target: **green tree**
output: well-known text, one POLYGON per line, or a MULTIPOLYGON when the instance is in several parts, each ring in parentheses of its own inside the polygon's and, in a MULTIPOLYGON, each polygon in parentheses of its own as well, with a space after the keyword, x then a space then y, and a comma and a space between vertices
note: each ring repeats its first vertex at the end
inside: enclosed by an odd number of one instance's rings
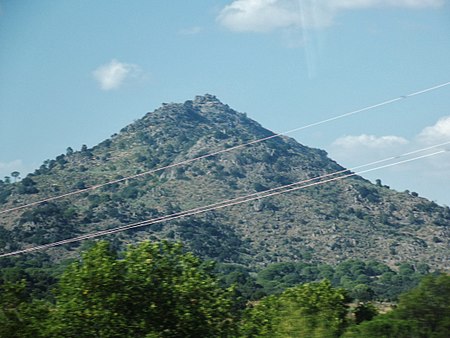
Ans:
POLYGON ((18 282, 6 282, 0 286, 0 337, 9 338, 31 338, 44 337, 42 334, 50 306, 48 302, 37 300, 31 300, 26 291, 27 284, 24 279, 18 282))
POLYGON ((375 306, 370 303, 359 303, 353 312, 355 319, 355 323, 358 324, 364 321, 367 321, 373 319, 378 313, 378 311, 375 307, 375 306))
POLYGON ((392 318, 388 315, 381 315, 370 321, 365 321, 358 325, 350 327, 341 338, 362 338, 360 337, 369 338, 421 338, 422 336, 418 335, 416 323, 405 320, 400 320, 392 318))
POLYGON ((19 187, 18 188, 18 192, 21 194, 31 194, 38 193, 39 191, 36 187, 36 182, 34 181, 29 177, 25 177, 20 183, 19 187))
POLYGON ((158 243, 145 242, 135 247, 130 247, 121 258, 106 242, 100 242, 82 256, 82 260, 71 265, 64 273, 60 282, 56 304, 49 322, 49 336, 60 337, 212 337, 229 336, 234 326, 232 311, 234 301, 232 289, 221 290, 218 282, 199 259, 189 253, 183 253, 181 245, 166 242, 158 243))
POLYGON ((446 338, 450 336, 450 276, 446 275, 442 275, 436 276, 430 275, 423 278, 419 286, 401 295, 397 308, 387 314, 377 316, 372 320, 368 321, 364 321, 359 325, 351 327, 344 335, 345 338, 361 337, 370 338, 446 338))
POLYGON ((431 275, 424 277, 418 287, 400 296, 399 303, 397 308, 394 313, 397 318, 405 320, 413 320, 417 322, 421 337, 450 337, 450 276, 442 274, 438 276, 431 275))
POLYGON ((374 299, 374 292, 370 287, 365 284, 357 284, 351 291, 350 293, 351 297, 355 299, 364 302, 366 302, 374 299))
POLYGON ((306 337, 310 338, 315 337, 338 337, 342 332, 345 326, 346 322, 347 307, 346 303, 348 299, 344 290, 332 288, 330 281, 325 280, 319 283, 308 283, 288 289, 278 296, 273 295, 265 298, 248 311, 244 317, 241 327, 241 333, 243 337, 306 337))

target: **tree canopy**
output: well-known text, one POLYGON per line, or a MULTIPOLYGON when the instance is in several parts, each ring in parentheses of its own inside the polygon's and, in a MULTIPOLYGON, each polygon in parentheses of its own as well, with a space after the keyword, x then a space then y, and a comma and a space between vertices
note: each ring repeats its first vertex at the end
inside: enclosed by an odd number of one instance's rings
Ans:
POLYGON ((288 289, 279 295, 268 296, 249 310, 243 320, 241 335, 245 337, 307 337, 311 338, 316 337, 338 337, 343 330, 345 326, 347 310, 347 304, 348 299, 344 290, 333 288, 328 280, 317 283, 308 283, 288 289))
POLYGON ((121 255, 106 242, 98 242, 77 261, 68 266, 57 284, 55 302, 29 302, 21 295, 25 286, 24 282, 3 285, 1 295, 2 307, 0 311, 0 337, 135 337, 216 337, 229 336, 235 325, 235 317, 233 313, 234 293, 232 288, 221 288, 217 279, 210 273, 211 267, 190 253, 184 253, 181 244, 164 242, 158 243, 144 242, 127 250, 121 255), (34 317, 26 318, 35 312, 34 317))
POLYGON ((365 321, 355 327, 350 328, 344 338, 351 338, 355 337, 378 338, 446 338, 450 336, 450 276, 442 274, 437 276, 430 275, 423 278, 419 286, 401 295, 397 308, 386 314, 377 316, 372 321, 365 321))
POLYGON ((167 337, 221 337, 232 327, 233 319, 231 314, 233 291, 229 289, 221 289, 216 280, 198 258, 189 253, 183 253, 181 245, 167 242, 157 243, 145 242, 137 246, 129 248, 121 258, 106 242, 100 242, 84 255, 82 260, 71 265, 61 278, 56 305, 52 318, 53 323, 52 332, 55 336, 76 337, 142 337, 148 335, 167 337))
MULTIPOLYGON (((170 242, 143 242, 124 251, 117 251, 114 245, 101 241, 95 243, 78 258, 66 264, 64 272, 57 273, 44 264, 39 268, 33 266, 32 259, 2 260, 0 279, 0 337, 10 338, 69 337, 99 337, 103 338, 126 337, 300 337, 317 338, 328 337, 357 338, 448 338, 450 330, 450 276, 433 274, 423 278, 419 286, 401 295, 397 306, 386 314, 378 314, 376 306, 363 300, 369 289, 362 284, 356 284, 350 291, 334 287, 329 279, 301 284, 286 289, 280 293, 264 297, 261 286, 255 282, 243 267, 232 265, 216 266, 184 251, 181 244, 170 242), (351 300, 346 293, 358 295, 356 306, 349 306, 351 300), (222 277, 215 275, 219 270, 222 277)), ((262 276, 275 280, 283 274, 299 271, 301 278, 318 273, 334 277, 354 275, 360 283, 362 269, 369 275, 378 276, 386 270, 382 265, 350 262, 336 268, 335 272, 320 267, 314 272, 307 266, 283 264, 267 270, 262 276)), ((399 267, 403 274, 415 274, 411 266, 406 265, 399 267)), ((287 283, 292 283, 287 278, 281 277, 287 283)))

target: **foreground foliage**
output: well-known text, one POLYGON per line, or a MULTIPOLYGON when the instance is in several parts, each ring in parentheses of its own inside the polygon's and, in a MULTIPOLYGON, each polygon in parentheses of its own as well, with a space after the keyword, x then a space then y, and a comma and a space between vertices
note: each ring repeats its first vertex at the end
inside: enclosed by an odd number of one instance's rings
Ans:
POLYGON ((348 299, 344 290, 332 288, 330 281, 325 281, 318 283, 308 283, 287 290, 278 296, 271 296, 267 297, 247 312, 244 318, 241 330, 243 337, 338 337, 346 325, 347 305, 348 299))
POLYGON ((450 337, 450 276, 446 275, 428 276, 424 278, 418 287, 402 295, 397 308, 386 314, 377 316, 371 321, 366 321, 355 327, 350 328, 348 332, 344 337, 349 338, 365 337, 370 338, 444 338, 450 337))
MULTIPOLYGON (((211 275, 199 259, 189 253, 183 253, 181 245, 168 243, 155 243, 145 242, 135 247, 129 248, 121 258, 106 242, 100 242, 84 254, 81 261, 71 264, 61 277, 56 293, 56 300, 54 304, 46 303, 47 311, 46 325, 36 327, 31 322, 29 329, 34 335, 58 337, 218 337, 230 334, 234 322, 232 313, 233 301, 233 290, 220 288, 218 282, 211 275)), ((30 309, 37 310, 36 304, 23 302, 16 290, 11 290, 4 286, 3 294, 11 297, 18 303, 9 305, 7 299, 3 301, 2 324, 10 324, 11 328, 6 331, 7 325, 3 325, 2 337, 24 337, 29 334, 20 332, 21 320, 26 318, 30 309)))
MULTIPOLYGON (((358 301, 351 306, 349 295, 356 292, 334 287, 332 282, 327 279, 317 282, 298 284, 279 293, 264 297, 257 283, 245 273, 236 269, 222 270, 230 279, 226 281, 212 274, 212 265, 204 262, 190 253, 184 252, 181 244, 164 242, 153 243, 146 242, 130 247, 124 252, 119 252, 106 242, 98 242, 85 252, 79 260, 67 265, 54 287, 45 289, 45 281, 52 282, 44 272, 41 276, 36 269, 25 266, 23 270, 10 268, 2 269, 0 281, 0 337, 10 338, 23 337, 147 337, 329 337, 442 338, 450 336, 450 275, 429 275, 422 280, 419 286, 401 295, 397 307, 385 314, 377 314, 376 308, 369 302, 358 301), (238 292, 242 295, 256 289, 252 294, 254 300, 247 302, 238 292), (237 291, 234 286, 223 286, 234 282, 240 285, 237 291)), ((345 267, 351 270, 359 264, 353 263, 345 267)))

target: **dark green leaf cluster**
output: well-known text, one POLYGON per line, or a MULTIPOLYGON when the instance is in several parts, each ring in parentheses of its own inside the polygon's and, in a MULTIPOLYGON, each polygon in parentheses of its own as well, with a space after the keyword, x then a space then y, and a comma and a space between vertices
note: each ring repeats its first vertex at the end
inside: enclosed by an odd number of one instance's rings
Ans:
POLYGON ((370 338, 444 338, 450 337, 450 276, 444 274, 437 276, 426 276, 417 287, 401 296, 397 307, 389 313, 376 316, 371 321, 364 321, 360 324, 349 328, 347 333, 342 337, 349 338, 357 338, 361 337, 370 338))
POLYGON ((35 194, 39 192, 39 191, 36 187, 36 182, 29 176, 20 181, 20 183, 18 187, 18 193, 21 194, 35 194))
POLYGON ((69 205, 69 203, 57 203, 49 202, 37 206, 36 208, 26 211, 21 216, 19 222, 20 226, 13 229, 12 235, 16 238, 29 243, 43 244, 68 238, 72 236, 78 232, 76 225, 76 221, 78 220, 78 212, 76 207, 69 205))
POLYGON ((325 280, 319 283, 308 283, 288 289, 278 296, 268 296, 248 310, 242 321, 241 330, 241 336, 246 337, 306 337, 310 338, 317 337, 338 337, 343 331, 346 325, 347 307, 348 299, 344 290, 332 288, 330 281, 325 280))
POLYGON ((0 180, 0 205, 6 203, 6 202, 8 198, 11 194, 12 193, 12 189, 11 185, 7 182, 5 182, 2 180, 0 180))
POLYGON ((184 253, 180 244, 163 242, 159 243, 144 242, 137 246, 131 247, 121 255, 106 242, 100 242, 83 254, 82 259, 69 265, 61 277, 55 292, 56 298, 53 302, 34 300, 25 293, 25 287, 30 285, 23 279, 15 283, 6 282, 1 285, 0 337, 154 337, 214 337, 231 336, 237 322, 234 314, 235 294, 232 288, 221 288, 218 281, 210 274, 211 268, 190 253, 184 253))
POLYGON ((189 249, 195 254, 205 259, 213 259, 219 262, 240 262, 239 251, 244 252, 245 244, 233 228, 225 225, 217 224, 212 224, 208 222, 204 222, 197 220, 192 220, 190 221, 180 221, 178 224, 177 231, 181 240, 185 243, 188 243, 189 249))
POLYGON ((362 301, 377 300, 396 300, 399 295, 417 285, 422 277, 430 272, 427 264, 402 264, 398 271, 394 271, 386 265, 375 261, 370 261, 348 260, 334 266, 323 264, 317 264, 301 262, 289 262, 272 264, 258 272, 256 281, 263 287, 263 291, 268 294, 279 293, 288 288, 300 284, 315 281, 319 281, 325 278, 330 280, 334 286, 341 287, 347 290, 352 298, 362 301))

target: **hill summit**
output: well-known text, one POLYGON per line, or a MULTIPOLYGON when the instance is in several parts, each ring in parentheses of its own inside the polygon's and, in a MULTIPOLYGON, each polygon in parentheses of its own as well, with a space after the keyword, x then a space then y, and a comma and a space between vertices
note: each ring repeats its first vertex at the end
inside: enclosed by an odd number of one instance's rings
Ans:
MULTIPOLYGON (((269 263, 299 260, 334 264, 350 258, 373 259, 392 265, 402 262, 425 262, 434 268, 446 269, 448 260, 450 209, 408 192, 397 192, 379 184, 373 184, 358 176, 172 221, 146 226, 111 236, 118 246, 144 239, 181 240, 193 251, 203 257, 250 266, 263 266, 269 263)), ((178 166, 109 185, 71 197, 4 214, 0 221, 0 250, 6 252, 38 244, 43 244, 87 233, 128 224, 187 210, 339 171, 345 169, 328 157, 325 151, 308 147, 283 136, 178 166)), ((271 131, 219 101, 215 96, 207 94, 182 103, 166 103, 92 148, 84 146, 78 152, 68 148, 66 153, 46 161, 34 172, 18 183, 0 182, 0 208, 5 209, 145 172, 273 135, 271 131)), ((54 248, 48 251, 54 258, 76 251, 77 245, 54 248)))

